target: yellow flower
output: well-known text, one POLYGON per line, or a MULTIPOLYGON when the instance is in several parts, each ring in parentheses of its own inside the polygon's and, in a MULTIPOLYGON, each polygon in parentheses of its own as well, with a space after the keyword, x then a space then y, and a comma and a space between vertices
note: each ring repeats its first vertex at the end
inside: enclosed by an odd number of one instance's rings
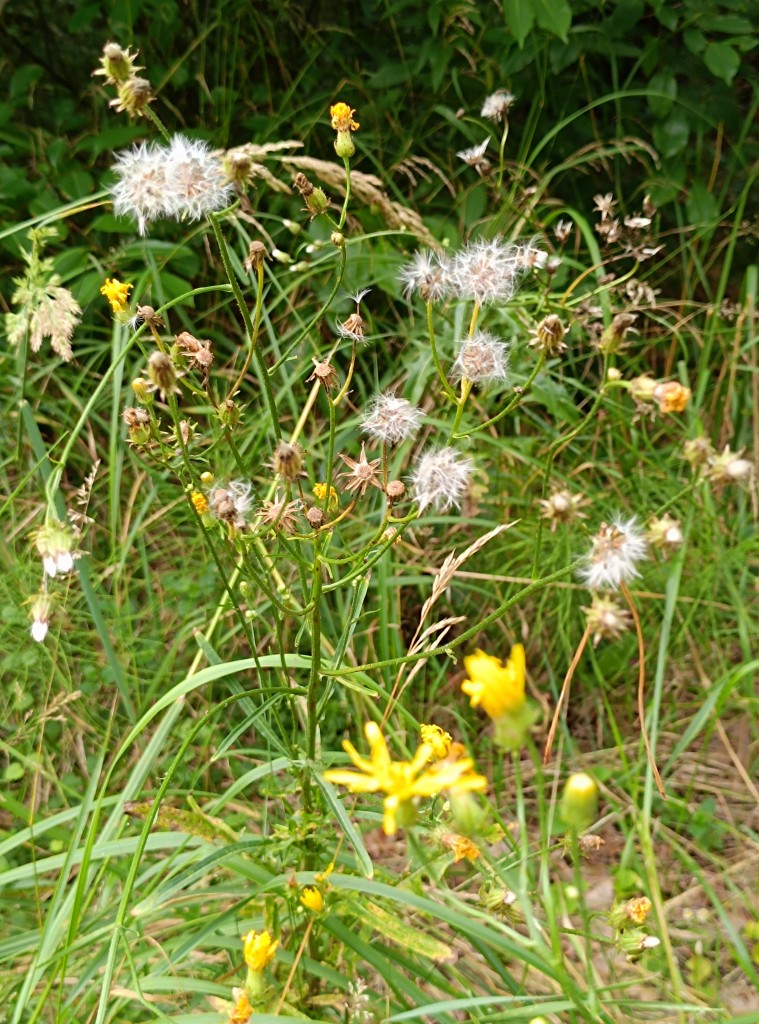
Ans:
POLYGON ((193 491, 190 496, 193 505, 198 514, 202 516, 209 513, 209 505, 207 499, 203 493, 198 491, 193 491))
POLYGON ((658 404, 660 411, 664 414, 684 411, 691 398, 691 389, 675 381, 658 383, 654 391, 654 398, 658 404))
POLYGON ((360 125, 352 119, 356 109, 350 108, 345 102, 338 102, 330 107, 331 122, 333 129, 339 132, 355 131, 359 129, 360 125))
POLYGON ((467 859, 473 863, 480 855, 480 851, 471 839, 454 833, 446 833, 441 836, 441 840, 444 846, 451 850, 454 859, 454 863, 458 863, 463 859, 467 859))
POLYGON ((253 973, 261 973, 275 956, 275 952, 278 945, 278 940, 273 940, 267 931, 259 933, 252 930, 243 937, 245 963, 253 973))
POLYGON ((323 773, 326 780, 347 787, 351 792, 360 793, 381 792, 385 793, 383 827, 385 835, 394 835, 399 827, 413 820, 414 807, 418 798, 434 796, 444 790, 453 793, 485 790, 488 779, 473 772, 473 762, 471 758, 440 762, 428 767, 432 749, 427 743, 420 745, 411 761, 392 761, 384 738, 375 722, 365 724, 365 734, 370 747, 370 760, 362 758, 350 742, 344 741, 344 748, 359 771, 333 769, 323 773))
POLYGON ((442 760, 448 756, 452 746, 452 736, 439 726, 434 724, 421 724, 420 731, 422 742, 430 747, 432 752, 431 759, 437 761, 442 760))
POLYGON ((243 988, 232 988, 232 994, 234 1003, 230 1010, 228 1020, 228 1024, 246 1024, 254 1011, 247 994, 243 988))
MULTIPOLYGON (((332 512, 336 511, 339 505, 339 501, 337 492, 334 487, 330 486, 329 491, 329 497, 328 510, 332 512)), ((323 501, 327 493, 327 487, 325 483, 318 483, 314 485, 312 493, 318 501, 323 501)))
POLYGON ((515 644, 506 666, 497 658, 478 650, 472 655, 465 658, 464 663, 469 677, 462 683, 462 690, 470 699, 472 707, 480 705, 491 719, 497 719, 518 713, 523 708, 525 701, 525 654, 523 644, 515 644))
POLYGON ((119 282, 117 279, 112 279, 106 278, 104 285, 100 288, 100 293, 105 296, 110 303, 114 314, 122 313, 127 309, 128 301, 128 293, 133 288, 133 284, 119 282))
POLYGON ((319 889, 313 885, 307 885, 301 890, 300 900, 301 904, 309 910, 315 913, 320 913, 324 907, 324 899, 319 889))

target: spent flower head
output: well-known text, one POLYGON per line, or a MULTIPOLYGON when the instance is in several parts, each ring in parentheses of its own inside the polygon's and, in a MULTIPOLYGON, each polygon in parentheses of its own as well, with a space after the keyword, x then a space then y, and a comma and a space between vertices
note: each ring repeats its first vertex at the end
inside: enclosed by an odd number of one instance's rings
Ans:
POLYGON ((422 512, 431 505, 438 511, 446 511, 452 507, 459 507, 468 490, 469 480, 474 467, 472 460, 460 454, 456 449, 445 447, 427 450, 417 461, 412 472, 412 481, 415 498, 422 512))
POLYGON ((258 513, 261 523, 283 533, 294 534, 297 530, 297 517, 302 510, 303 504, 300 498, 290 501, 276 493, 274 500, 265 499, 258 513))
POLYGON ((746 484, 752 481, 754 474, 754 464, 749 460, 743 457, 744 448, 734 453, 728 444, 720 454, 713 454, 709 460, 705 473, 708 480, 718 485, 735 484, 746 484))
POLYGON ((392 761, 384 736, 375 722, 367 722, 364 731, 370 748, 370 759, 363 758, 349 741, 344 741, 343 746, 358 771, 333 769, 323 773, 326 780, 346 787, 353 793, 384 793, 384 807, 383 826, 386 835, 394 835, 398 828, 411 824, 415 817, 415 807, 420 798, 433 796, 442 792, 459 793, 485 790, 488 779, 473 772, 473 759, 466 757, 436 762, 430 766, 431 748, 425 742, 420 745, 411 761, 392 761))
POLYGON ((234 480, 224 485, 216 484, 209 490, 208 501, 211 515, 220 520, 238 529, 243 528, 253 504, 252 489, 251 483, 239 480, 234 480))
POLYGON ((67 575, 73 570, 75 560, 80 557, 80 553, 76 549, 77 536, 70 527, 61 522, 50 522, 35 532, 34 537, 35 545, 43 563, 43 573, 47 576, 52 578, 58 575, 67 575))
POLYGON ((139 51, 130 54, 130 48, 123 49, 119 44, 112 42, 107 42, 104 47, 100 59, 100 67, 92 73, 96 76, 101 75, 105 77, 105 84, 119 85, 124 83, 136 75, 136 72, 144 68, 135 64, 139 51))
POLYGON ((551 532, 555 531, 558 523, 568 523, 577 518, 586 518, 584 513, 579 510, 590 502, 588 498, 578 494, 574 494, 566 489, 559 489, 552 492, 547 499, 539 499, 539 504, 544 507, 540 517, 549 521, 551 525, 551 532))
POLYGON ((32 601, 30 607, 30 615, 31 621, 30 633, 33 640, 39 643, 43 642, 48 632, 48 623, 52 608, 52 599, 47 593, 43 591, 36 596, 32 601))
POLYGON ((593 536, 591 551, 587 554, 586 565, 579 573, 590 590, 616 590, 623 584, 627 584, 639 575, 637 564, 647 556, 647 546, 645 538, 634 517, 626 520, 616 519, 611 525, 602 523, 598 533, 593 536))
POLYGON ((423 414, 422 410, 412 405, 409 401, 390 392, 375 396, 362 422, 362 431, 370 436, 373 440, 386 444, 395 444, 412 437, 418 432, 423 414))
POLYGON ((366 459, 365 445, 363 441, 359 459, 355 460, 350 457, 340 453, 339 457, 348 468, 346 472, 340 474, 341 479, 346 480, 345 489, 350 492, 356 491, 359 496, 363 496, 370 485, 383 490, 383 485, 378 475, 381 459, 371 460, 366 459))
POLYGON ((459 343, 458 352, 453 368, 455 374, 461 379, 465 379, 477 384, 485 384, 506 379, 508 370, 509 346, 505 343, 500 341, 490 332, 478 330, 473 335, 459 343))
POLYGON ((481 173, 489 168, 490 163, 484 155, 489 142, 489 138, 485 138, 480 144, 463 150, 456 153, 457 157, 464 161, 469 166, 481 173))
POLYGON ((582 609, 585 614, 587 627, 592 637, 594 647, 598 645, 602 639, 616 640, 633 626, 632 616, 627 606, 621 604, 614 596, 608 595, 594 594, 590 606, 582 609))
POLYGON ((529 345, 550 358, 561 356, 566 351, 567 346, 563 339, 567 334, 569 330, 557 315, 551 314, 540 321, 532 331, 529 341, 529 345))
POLYGON ((232 187, 226 177, 221 159, 214 153, 206 142, 176 134, 172 138, 165 156, 166 205, 171 216, 178 220, 198 220, 229 205, 232 194, 232 187))

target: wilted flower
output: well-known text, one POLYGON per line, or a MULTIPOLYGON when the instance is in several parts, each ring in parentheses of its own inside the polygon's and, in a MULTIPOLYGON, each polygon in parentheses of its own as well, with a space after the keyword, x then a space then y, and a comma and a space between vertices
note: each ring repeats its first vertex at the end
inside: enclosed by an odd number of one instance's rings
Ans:
POLYGON ((568 239, 574 226, 572 220, 562 220, 557 221, 554 227, 554 234, 558 242, 562 244, 568 239))
POLYGON ((624 224, 628 229, 636 231, 644 229, 650 226, 651 222, 650 218, 642 216, 628 216, 624 218, 624 224))
MULTIPOLYGON (((197 339, 187 331, 182 331, 175 339, 176 346, 182 354, 188 357, 190 367, 194 366, 201 370, 206 376, 209 372, 214 359, 211 341, 207 339, 203 340, 197 339)), ((145 306, 138 308, 144 310, 145 306)))
POLYGON ((397 397, 391 391, 377 396, 373 399, 368 412, 362 422, 362 431, 376 441, 386 444, 395 444, 414 436, 420 427, 423 411, 414 406, 406 399, 397 397))
POLYGON ((689 463, 692 469, 696 469, 701 468, 711 463, 716 455, 715 451, 709 439, 704 437, 699 437, 685 441, 683 447, 682 458, 689 463))
POLYGON ((139 50, 132 55, 128 46, 125 51, 118 43, 107 42, 104 47, 100 60, 101 66, 92 73, 96 76, 100 75, 105 76, 105 84, 119 85, 127 81, 143 68, 135 64, 139 50))
POLYGON ((634 518, 626 520, 617 519, 610 525, 602 523, 598 533, 592 539, 592 548, 587 557, 587 566, 579 572, 589 589, 594 590, 604 589, 615 590, 638 576, 637 563, 647 556, 646 542, 634 518))
POLYGON ((290 482, 295 482, 303 473, 303 449, 298 443, 291 444, 281 439, 277 444, 270 467, 284 479, 290 482))
POLYGON ((128 428, 129 441, 134 444, 139 445, 145 444, 150 440, 151 434, 151 425, 150 416, 147 410, 141 407, 126 407, 123 412, 123 418, 128 428))
POLYGON ((451 447, 427 450, 416 462, 412 475, 412 481, 416 499, 421 512, 431 505, 438 511, 446 511, 452 507, 459 507, 468 489, 469 479, 474 466, 473 462, 451 447))
POLYGON ((43 642, 48 632, 48 622, 52 608, 52 600, 46 593, 42 592, 35 597, 30 606, 30 616, 32 620, 30 631, 32 637, 34 641, 39 643, 43 642))
POLYGON ((635 330, 632 326, 637 318, 637 314, 621 313, 614 317, 609 327, 604 329, 597 344, 598 349, 604 354, 613 354, 622 351, 628 343, 627 337, 630 332, 635 330))
POLYGON ((676 549, 682 545, 684 539, 680 523, 667 513, 663 516, 652 519, 648 524, 647 539, 651 545, 662 550, 671 549, 676 549))
POLYGON ((467 859, 472 863, 480 857, 480 850, 470 838, 454 833, 441 833, 439 842, 453 853, 454 863, 459 863, 462 859, 467 859))
POLYGON ((489 167, 489 162, 484 155, 489 142, 489 138, 485 138, 480 144, 455 153, 458 157, 471 167, 475 168, 480 173, 489 167))
POLYGON ((208 496, 208 501, 211 514, 216 518, 238 529, 243 528, 253 503, 253 499, 251 494, 252 486, 249 482, 235 480, 224 486, 217 484, 212 487, 208 496))
POLYGON ((73 571, 75 559, 79 557, 79 553, 75 550, 76 538, 72 530, 63 523, 50 523, 37 530, 34 536, 36 548, 42 559, 44 574, 52 578, 58 575, 65 575, 73 571))
POLYGON ((451 276, 457 294, 463 299, 472 299, 481 305, 493 302, 506 302, 514 295, 519 268, 517 262, 519 248, 514 245, 506 245, 500 238, 489 240, 480 240, 468 243, 453 256, 451 263, 451 276))
POLYGON ((691 389, 675 381, 657 383, 653 396, 659 407, 660 412, 664 414, 684 411, 691 398, 691 389))
POLYGON ((505 89, 499 89, 487 97, 484 102, 481 111, 481 117, 497 122, 502 121, 509 111, 515 100, 515 96, 505 89))
POLYGON ((735 483, 745 483, 752 479, 754 467, 751 461, 742 457, 744 448, 737 452, 732 452, 728 444, 720 454, 714 454, 710 459, 706 473, 707 478, 712 482, 721 485, 735 483))
POLYGON ((625 632, 630 629, 633 623, 630 611, 626 606, 622 605, 613 597, 594 594, 592 599, 591 606, 582 609, 585 614, 587 627, 592 636, 594 646, 597 646, 601 639, 607 639, 616 640, 625 632))
POLYGON ((269 526, 281 532, 292 534, 296 532, 297 526, 297 515, 302 511, 302 502, 298 499, 289 502, 277 494, 274 501, 264 500, 258 514, 262 524, 269 526))
POLYGON ((109 102, 109 106, 113 107, 116 112, 125 112, 131 117, 143 115, 146 108, 154 99, 151 83, 145 78, 134 76, 117 85, 117 96, 109 102))
POLYGON ((355 460, 341 453, 339 457, 348 468, 348 471, 341 474, 341 478, 347 481, 345 489, 350 492, 355 491, 361 496, 365 495, 367 487, 371 485, 383 490, 382 483, 378 476, 378 471, 382 460, 367 460, 365 452, 365 445, 363 442, 359 459, 355 460))
POLYGON ((557 315, 551 314, 539 322, 531 333, 529 341, 530 346, 543 353, 548 357, 556 357, 562 355, 566 350, 567 346, 563 340, 569 330, 557 315))
POLYGON ((234 987, 232 990, 233 1004, 228 1008, 229 1012, 227 1022, 227 1024, 247 1024, 253 1012, 253 1007, 247 993, 244 988, 234 987))
POLYGON ((560 489, 551 493, 547 499, 539 499, 539 504, 544 507, 540 517, 549 521, 551 525, 551 531, 554 532, 558 524, 571 522, 576 518, 586 518, 585 514, 579 510, 590 502, 586 496, 571 493, 568 489, 560 489))
POLYGON ((351 743, 345 739, 343 746, 358 771, 333 769, 324 773, 325 780, 347 787, 351 792, 360 793, 381 792, 385 793, 383 827, 386 835, 393 835, 399 827, 405 827, 413 822, 415 815, 415 806, 420 798, 433 796, 444 791, 455 793, 478 791, 487 789, 487 778, 473 773, 473 761, 468 757, 429 764, 431 751, 427 744, 421 744, 411 761, 392 761, 384 737, 375 722, 368 722, 365 727, 365 734, 370 747, 370 760, 361 757, 351 743))
POLYGON ((177 386, 177 373, 171 358, 166 353, 156 350, 149 355, 147 373, 150 383, 150 389, 159 393, 164 402, 168 397, 181 393, 181 389, 177 386))
POLYGON ((399 275, 407 297, 417 290, 424 302, 436 302, 441 300, 449 294, 452 284, 450 270, 450 262, 447 257, 429 250, 418 250, 410 262, 402 267, 399 275))
POLYGON ((317 380, 324 388, 327 393, 334 389, 339 383, 339 378, 337 373, 328 360, 320 361, 315 357, 311 357, 314 364, 313 373, 308 377, 306 382, 313 380, 317 380))
POLYGON ((606 220, 612 215, 613 208, 617 205, 612 193, 606 193, 605 195, 598 193, 593 198, 595 204, 593 208, 594 212, 600 212, 602 221, 606 220))
POLYGON ((507 378, 509 347, 489 332, 480 330, 475 332, 473 336, 459 343, 458 353, 453 368, 455 373, 462 379, 466 379, 477 384, 484 384, 507 378))

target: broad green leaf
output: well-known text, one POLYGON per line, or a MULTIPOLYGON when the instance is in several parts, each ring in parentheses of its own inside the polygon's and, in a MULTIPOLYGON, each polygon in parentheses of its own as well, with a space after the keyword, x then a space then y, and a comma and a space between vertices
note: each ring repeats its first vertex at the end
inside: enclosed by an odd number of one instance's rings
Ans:
POLYGON ((730 85, 738 71, 741 59, 737 50, 730 43, 708 43, 703 55, 704 63, 712 73, 730 85))
POLYGON ((566 0, 534 0, 536 21, 541 28, 560 38, 563 42, 567 41, 568 33, 572 20, 572 10, 566 0))
POLYGON ((523 48, 525 41, 535 22, 535 12, 532 0, 504 0, 503 8, 505 21, 520 48, 523 48))

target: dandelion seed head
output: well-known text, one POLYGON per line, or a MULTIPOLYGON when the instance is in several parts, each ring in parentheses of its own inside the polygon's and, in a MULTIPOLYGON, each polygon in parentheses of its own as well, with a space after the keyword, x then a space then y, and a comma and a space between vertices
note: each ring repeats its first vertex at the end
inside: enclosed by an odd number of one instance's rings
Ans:
POLYGON ((412 437, 418 432, 423 414, 422 410, 412 405, 409 401, 390 392, 375 396, 371 404, 368 413, 362 421, 362 431, 379 443, 395 444, 412 437))
POLYGON ((450 273, 450 264, 448 259, 442 255, 428 250, 418 250, 414 255, 409 263, 402 267, 399 275, 404 288, 404 294, 408 297, 417 291, 425 302, 438 302, 447 296, 450 292, 452 283, 450 273))
POLYGON ((142 143, 118 154, 114 168, 117 180, 112 189, 113 210, 117 216, 131 216, 137 220, 139 234, 145 235, 149 224, 158 219, 169 215, 166 201, 165 150, 157 144, 142 143))
POLYGON ((476 384, 485 384, 506 379, 508 370, 509 348, 507 344, 498 340, 492 333, 480 330, 460 343, 453 369, 460 379, 467 379, 476 384))
POLYGON ((453 507, 458 508, 467 492, 470 477, 474 467, 472 460, 460 454, 456 449, 445 447, 431 450, 424 453, 415 464, 411 479, 415 498, 422 512, 431 505, 438 511, 445 511, 453 507))
POLYGON ((515 95, 504 89, 500 89, 487 97, 484 102, 481 111, 482 117, 498 123, 502 121, 508 113, 515 100, 515 95))
POLYGON ((628 583, 639 575, 637 563, 647 556, 647 543, 634 517, 627 520, 617 519, 610 525, 605 523, 601 524, 600 530, 592 539, 592 547, 587 557, 587 564, 579 573, 590 590, 617 590, 623 584, 628 583))
POLYGON ((165 154, 166 205, 172 216, 178 219, 197 220, 228 205, 232 194, 232 186, 227 180, 221 160, 213 154, 208 144, 201 140, 193 140, 181 135, 174 135, 165 154))
POLYGON ((211 514, 216 518, 239 529, 244 526, 253 503, 251 483, 239 480, 234 480, 225 485, 215 484, 208 493, 208 502, 211 514))
POLYGON ((482 305, 494 302, 506 302, 514 295, 519 267, 518 263, 519 247, 506 244, 497 238, 490 240, 480 240, 468 243, 454 255, 451 265, 451 275, 456 292, 460 298, 473 300, 482 305))

